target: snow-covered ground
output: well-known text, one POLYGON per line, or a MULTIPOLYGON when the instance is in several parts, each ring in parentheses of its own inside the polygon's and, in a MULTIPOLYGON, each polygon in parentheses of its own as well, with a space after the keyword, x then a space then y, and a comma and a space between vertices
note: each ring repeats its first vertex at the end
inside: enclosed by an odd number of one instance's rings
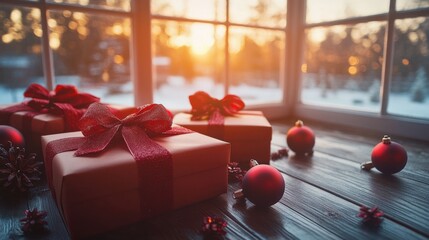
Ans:
MULTIPOLYGON (((321 88, 305 88, 301 93, 301 101, 306 104, 322 106, 336 107, 357 110, 372 112, 380 112, 380 103, 371 102, 368 92, 341 89, 334 91, 328 91, 324 92, 321 88)), ((411 101, 411 96, 408 94, 389 93, 388 113, 398 115, 412 117, 429 119, 429 96, 427 96, 425 101, 420 103, 411 101)))
MULTIPOLYGON (((209 78, 194 79, 193 83, 188 83, 180 77, 172 77, 168 79, 167 84, 162 85, 155 93, 155 97, 154 102, 163 104, 170 109, 189 109, 190 107, 188 96, 200 90, 206 91, 218 98, 223 97, 224 85, 216 84, 209 78)), ((314 87, 308 87, 303 89, 301 95, 302 103, 320 106, 338 107, 342 108, 373 112, 379 112, 380 107, 380 103, 371 102, 368 92, 339 89, 335 91, 327 91, 323 92, 322 89, 314 87)), ((390 94, 388 113, 412 117, 423 118, 429 119, 429 96, 426 97, 426 101, 420 103, 411 101, 410 95, 405 94, 390 94)), ((251 86, 243 84, 238 86, 232 86, 229 92, 240 96, 245 102, 248 105, 268 103, 277 103, 281 101, 282 97, 282 91, 278 88, 264 88, 251 86)), ((127 105, 134 105, 134 100, 132 90, 132 84, 128 83, 120 87, 115 93, 111 93, 107 87, 79 87, 80 91, 87 92, 97 96, 101 98, 103 102, 127 105)), ((23 96, 24 88, 12 90, 0 86, 0 104, 12 103, 23 100, 23 96)))

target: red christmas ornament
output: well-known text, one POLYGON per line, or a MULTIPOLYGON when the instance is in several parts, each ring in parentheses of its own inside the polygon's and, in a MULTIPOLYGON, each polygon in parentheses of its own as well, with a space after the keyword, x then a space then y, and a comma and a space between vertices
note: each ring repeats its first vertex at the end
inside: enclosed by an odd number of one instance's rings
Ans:
POLYGON ((283 178, 280 172, 275 168, 271 166, 263 164, 258 166, 256 161, 252 159, 252 161, 256 162, 256 165, 246 172, 242 182, 242 188, 234 193, 234 198, 241 198, 245 197, 250 201, 257 206, 264 207, 268 207, 278 202, 282 197, 284 193, 285 187, 285 183, 283 178))
POLYGON ((315 136, 312 130, 308 127, 304 126, 303 122, 299 119, 295 124, 295 126, 290 129, 287 133, 286 140, 288 145, 290 149, 296 153, 298 155, 306 154, 306 153, 310 154, 313 152, 313 148, 315 144, 315 136))
POLYGON ((0 125, 0 144, 2 144, 5 148, 10 146, 9 141, 12 142, 13 146, 24 148, 25 147, 25 143, 24 138, 20 131, 13 127, 5 125, 0 125))
POLYGON ((374 167, 381 172, 385 174, 394 174, 402 170, 405 166, 407 162, 407 153, 405 149, 399 143, 393 142, 389 136, 385 135, 382 139, 382 141, 375 146, 372 151, 371 156, 371 162, 363 163, 361 166, 363 169, 368 170, 374 167))

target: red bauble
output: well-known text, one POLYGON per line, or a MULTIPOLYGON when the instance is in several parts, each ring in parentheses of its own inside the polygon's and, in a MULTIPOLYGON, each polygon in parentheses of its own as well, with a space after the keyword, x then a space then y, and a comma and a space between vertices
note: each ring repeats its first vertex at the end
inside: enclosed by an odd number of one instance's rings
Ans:
POLYGON ((10 143, 8 142, 12 142, 13 146, 20 147, 25 147, 25 143, 23 135, 16 129, 10 126, 4 125, 0 125, 0 144, 2 144, 5 148, 9 148, 10 147, 10 143))
POLYGON ((312 130, 308 127, 304 126, 302 121, 298 120, 295 124, 295 126, 288 130, 286 138, 287 142, 287 143, 290 149, 299 155, 313 152, 313 148, 315 144, 315 136, 312 130))
POLYGON ((399 144, 395 142, 393 142, 389 136, 385 135, 380 143, 375 146, 372 151, 371 157, 372 163, 376 169, 385 174, 393 174, 398 172, 402 170, 405 166, 407 162, 407 153, 405 149, 399 144))
POLYGON ((251 168, 245 175, 242 182, 242 187, 244 196, 250 201, 257 206, 266 207, 270 206, 278 202, 282 198, 285 188, 285 183, 283 178, 280 172, 275 168, 268 165, 260 164, 262 165, 257 165, 251 168))

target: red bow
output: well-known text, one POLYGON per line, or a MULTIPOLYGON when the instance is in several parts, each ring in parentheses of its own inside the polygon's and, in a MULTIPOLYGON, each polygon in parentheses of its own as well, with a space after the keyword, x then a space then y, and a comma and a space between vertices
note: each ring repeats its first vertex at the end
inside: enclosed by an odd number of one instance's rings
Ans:
POLYGON ((150 156, 153 157, 154 151, 166 150, 162 147, 150 139, 148 135, 159 134, 171 129, 172 120, 167 111, 161 104, 151 104, 141 108, 136 113, 132 114, 121 120, 111 113, 108 107, 100 103, 93 103, 88 109, 79 122, 79 127, 83 134, 86 138, 86 142, 76 151, 75 155, 78 156, 86 154, 99 152, 105 149, 112 140, 116 134, 120 131, 123 138, 134 158, 138 159, 150 156))
POLYGON ((69 85, 57 85, 54 91, 50 92, 45 88, 38 84, 31 84, 24 93, 24 96, 32 98, 32 99, 26 102, 5 108, 0 111, 0 124, 8 124, 13 113, 22 111, 26 111, 25 119, 23 127, 24 132, 31 132, 31 124, 33 117, 39 114, 48 112, 56 114, 60 114, 64 116, 65 128, 66 131, 74 131, 78 130, 77 122, 82 116, 88 106, 94 102, 99 102, 99 98, 89 94, 83 93, 78 93, 76 87, 69 85))
POLYGON ((191 113, 192 115, 191 120, 204 120, 208 119, 209 124, 219 125, 223 124, 224 116, 229 116, 233 115, 237 113, 245 107, 245 105, 241 98, 235 95, 227 95, 220 100, 212 97, 204 91, 199 91, 192 95, 188 97, 192 107, 191 113))
POLYGON ((99 98, 87 93, 78 93, 77 88, 71 85, 57 85, 54 91, 50 92, 45 88, 38 84, 31 84, 24 93, 23 96, 33 98, 26 104, 39 112, 46 109, 55 113, 62 113, 64 109, 70 108, 65 106, 65 104, 70 105, 74 108, 78 109, 87 108, 91 103, 95 102, 99 102, 99 98))

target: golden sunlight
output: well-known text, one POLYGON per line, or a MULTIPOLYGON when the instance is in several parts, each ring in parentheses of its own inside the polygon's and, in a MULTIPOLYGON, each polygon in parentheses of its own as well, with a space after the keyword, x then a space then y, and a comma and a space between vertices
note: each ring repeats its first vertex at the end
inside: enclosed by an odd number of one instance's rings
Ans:
POLYGON ((213 45, 214 43, 214 31, 213 26, 205 24, 201 24, 195 23, 191 25, 190 34, 190 44, 192 52, 197 55, 203 55, 207 53, 213 45))
POLYGON ((315 28, 310 31, 309 32, 309 36, 310 40, 314 43, 319 43, 325 40, 326 38, 326 29, 322 28, 315 28))
POLYGON ((356 75, 358 71, 357 72, 357 67, 355 66, 349 66, 348 71, 349 74, 352 75, 356 75))

